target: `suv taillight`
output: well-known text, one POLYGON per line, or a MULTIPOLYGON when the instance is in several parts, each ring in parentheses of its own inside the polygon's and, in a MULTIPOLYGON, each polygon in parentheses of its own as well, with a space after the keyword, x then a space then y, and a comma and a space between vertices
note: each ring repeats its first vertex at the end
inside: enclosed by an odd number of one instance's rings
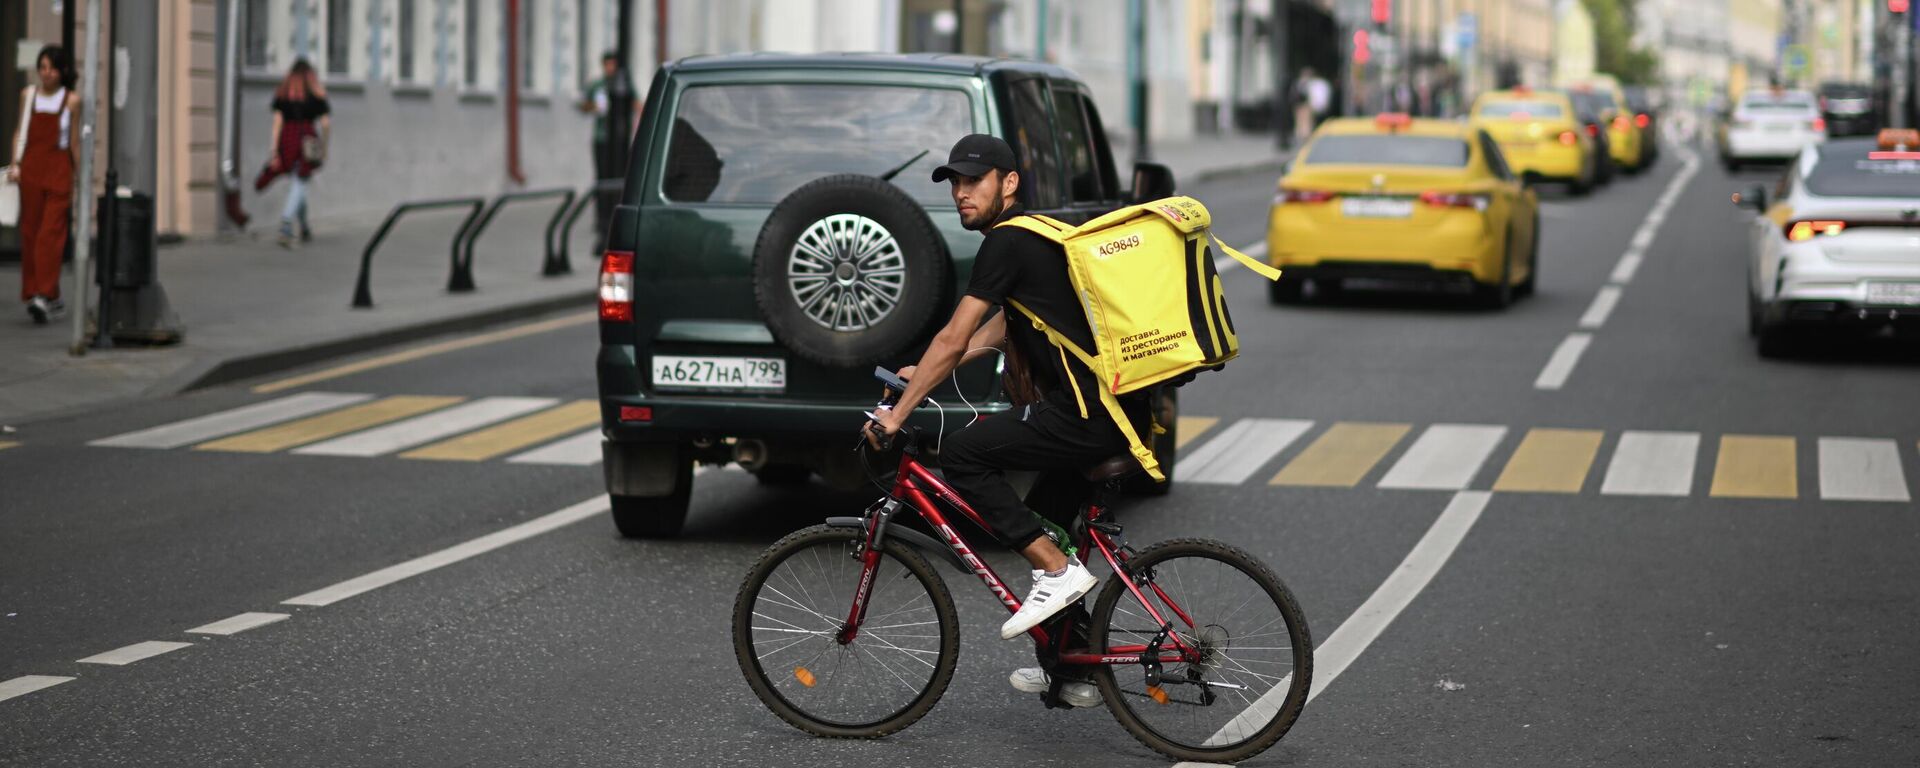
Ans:
POLYGON ((600 272, 599 295, 599 316, 601 320, 627 322, 633 320, 633 252, 609 251, 604 254, 600 272))

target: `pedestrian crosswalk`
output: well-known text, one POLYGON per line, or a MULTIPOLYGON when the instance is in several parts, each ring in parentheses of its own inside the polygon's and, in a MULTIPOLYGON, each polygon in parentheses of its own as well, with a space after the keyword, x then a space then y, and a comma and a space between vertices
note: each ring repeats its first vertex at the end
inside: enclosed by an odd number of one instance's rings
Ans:
POLYGON ((382 397, 357 393, 306 392, 93 441, 90 446, 254 453, 274 453, 350 457, 398 456, 409 459, 474 462, 504 457, 508 463, 589 466, 601 461, 598 402, 587 400, 564 402, 554 398, 397 395, 382 397))
POLYGON ((1413 424, 1259 418, 1222 421, 1214 418, 1182 417, 1177 430, 1182 453, 1176 464, 1176 482, 1203 485, 1238 485, 1258 481, 1274 486, 1354 488, 1369 480, 1381 489, 1450 490, 1485 488, 1503 492, 1576 494, 1592 490, 1604 496, 1685 497, 1700 495, 1719 498, 1908 502, 1912 499, 1900 442, 1889 438, 1819 437, 1812 440, 1789 435, 1724 434, 1712 439, 1698 432, 1581 429, 1540 427, 1521 430, 1491 424, 1434 424, 1418 430, 1413 424), (1818 489, 1801 491, 1802 447, 1814 444, 1818 489), (1304 440, 1304 447, 1289 452, 1289 447, 1304 440))
MULTIPOLYGON (((1490 489, 1497 492, 1681 498, 1695 496, 1735 499, 1814 499, 1856 502, 1910 502, 1913 497, 1906 470, 1915 444, 1884 437, 1783 435, 1512 426, 1495 424, 1328 421, 1290 418, 1182 416, 1177 426, 1176 482, 1193 485, 1444 490, 1490 489)), ((593 466, 601 461, 600 409, 597 401, 533 397, 475 397, 305 392, 91 441, 101 447, 459 462, 498 461, 514 465, 593 466)))

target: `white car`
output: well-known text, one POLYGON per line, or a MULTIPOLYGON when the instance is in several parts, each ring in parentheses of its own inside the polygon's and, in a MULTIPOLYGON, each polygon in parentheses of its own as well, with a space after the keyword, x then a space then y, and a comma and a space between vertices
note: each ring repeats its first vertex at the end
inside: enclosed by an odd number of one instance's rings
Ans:
POLYGON ((1900 326, 1920 325, 1920 130, 1891 128, 1874 137, 1836 139, 1804 150, 1770 194, 1758 184, 1734 196, 1736 205, 1756 212, 1750 229, 1749 292, 1749 329, 1764 356, 1781 355, 1804 330, 1846 327, 1877 332, 1900 326))
POLYGON ((1720 160, 1729 171, 1737 171, 1743 163, 1753 161, 1779 161, 1794 158, 1803 148, 1827 140, 1826 127, 1815 96, 1803 91, 1762 91, 1749 92, 1734 110, 1724 126, 1720 144, 1720 160))

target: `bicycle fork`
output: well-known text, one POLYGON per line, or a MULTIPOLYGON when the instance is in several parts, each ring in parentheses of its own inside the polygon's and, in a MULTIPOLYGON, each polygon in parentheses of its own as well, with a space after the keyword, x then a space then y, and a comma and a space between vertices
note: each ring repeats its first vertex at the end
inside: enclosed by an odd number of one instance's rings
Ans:
POLYGON ((836 636, 837 643, 847 645, 854 641, 865 615, 878 567, 885 538, 885 532, 891 517, 902 506, 898 500, 888 498, 876 502, 869 510, 867 517, 866 536, 862 543, 851 555, 862 561, 861 577, 846 619, 836 636))

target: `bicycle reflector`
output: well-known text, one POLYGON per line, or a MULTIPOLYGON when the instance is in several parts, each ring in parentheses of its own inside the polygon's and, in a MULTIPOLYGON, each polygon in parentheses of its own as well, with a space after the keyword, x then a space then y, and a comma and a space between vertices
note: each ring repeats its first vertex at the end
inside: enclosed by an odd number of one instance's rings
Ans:
POLYGON ((1149 697, 1159 704, 1164 706, 1169 703, 1170 698, 1163 688, 1157 686, 1151 686, 1146 689, 1149 697))
POLYGON ((794 673, 797 680, 804 686, 810 688, 815 686, 817 682, 815 677, 806 667, 796 667, 794 673))

